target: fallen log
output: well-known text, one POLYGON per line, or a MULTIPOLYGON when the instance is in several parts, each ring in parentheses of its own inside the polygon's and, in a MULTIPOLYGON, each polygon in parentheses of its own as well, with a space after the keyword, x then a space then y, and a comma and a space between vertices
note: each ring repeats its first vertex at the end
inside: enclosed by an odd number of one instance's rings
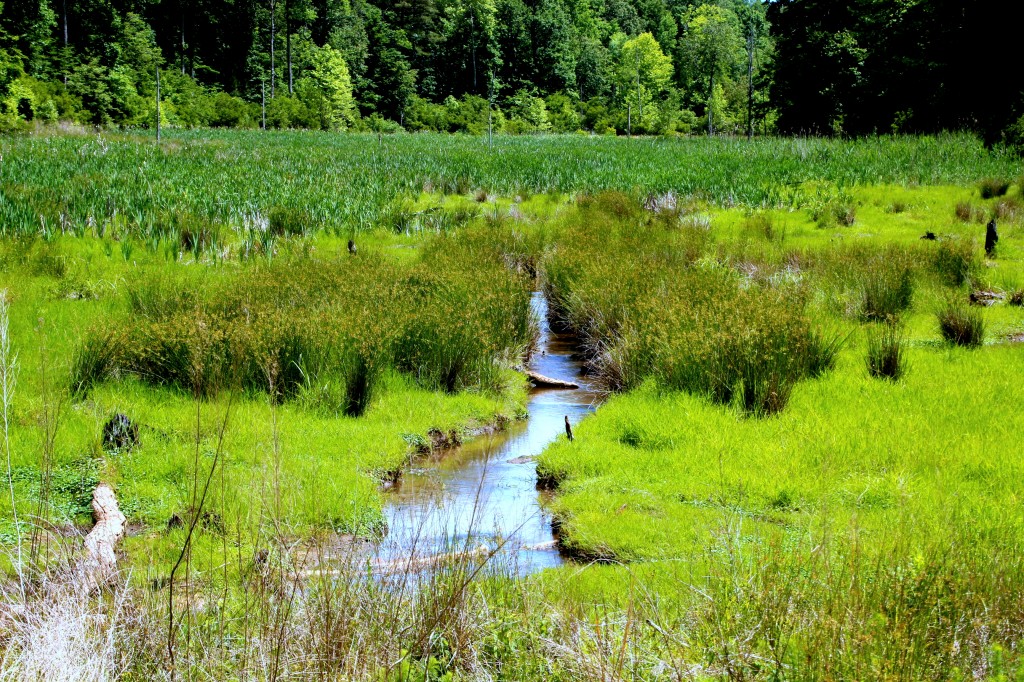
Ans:
POLYGON ((527 378, 537 387, 542 388, 579 389, 579 384, 562 380, 550 378, 532 371, 526 371, 527 378))
POLYGON ((94 589, 110 584, 115 578, 117 561, 115 549, 124 533, 125 517, 120 510, 112 488, 107 483, 101 483, 94 489, 92 504, 95 525, 85 539, 86 556, 82 563, 82 570, 88 586, 94 589))
POLYGON ((461 562, 476 562, 489 560, 493 552, 485 545, 481 544, 475 548, 464 550, 418 557, 414 556, 403 557, 389 560, 373 559, 368 561, 360 560, 359 555, 353 555, 344 567, 328 568, 320 566, 299 571, 304 577, 344 575, 362 571, 368 566, 375 574, 382 575, 413 573, 439 568, 461 562))

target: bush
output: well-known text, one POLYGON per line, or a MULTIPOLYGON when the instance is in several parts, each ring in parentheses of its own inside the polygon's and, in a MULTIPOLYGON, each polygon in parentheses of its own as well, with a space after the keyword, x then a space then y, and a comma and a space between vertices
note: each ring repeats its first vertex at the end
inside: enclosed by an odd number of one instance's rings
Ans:
POLYGON ((319 123, 306 105, 297 97, 285 95, 278 95, 272 99, 268 99, 266 106, 267 128, 311 128, 318 127, 319 123))
POLYGON ((525 134, 550 132, 552 127, 548 115, 546 101, 526 90, 520 90, 507 101, 507 108, 508 118, 505 124, 505 131, 512 134, 525 134))
POLYGON ((904 374, 906 369, 906 362, 902 327, 895 324, 884 324, 868 331, 867 342, 867 368, 870 375, 876 378, 883 378, 895 381, 899 380, 904 374))
POLYGON ((237 97, 232 96, 224 92, 218 92, 213 98, 211 116, 209 125, 213 127, 255 127, 255 121, 260 116, 253 111, 254 106, 237 97))
POLYGON ((546 102, 548 118, 550 122, 552 131, 556 133, 571 133, 580 130, 581 120, 574 101, 571 97, 561 92, 548 95, 546 102))
POLYGON ((985 326, 983 314, 980 309, 968 307, 959 301, 950 303, 942 310, 937 313, 940 333, 947 342, 963 347, 974 348, 979 347, 983 344, 985 326))

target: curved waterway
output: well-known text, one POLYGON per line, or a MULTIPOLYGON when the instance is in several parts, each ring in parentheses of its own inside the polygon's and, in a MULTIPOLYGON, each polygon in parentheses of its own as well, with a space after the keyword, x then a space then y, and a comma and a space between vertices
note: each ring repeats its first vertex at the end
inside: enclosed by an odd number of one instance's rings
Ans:
POLYGON ((546 298, 534 292, 531 304, 540 326, 539 344, 529 368, 546 377, 579 383, 580 389, 531 389, 528 402, 528 419, 510 424, 506 430, 478 436, 460 447, 417 460, 390 493, 384 510, 390 533, 380 547, 381 559, 415 556, 423 557, 487 546, 492 548, 503 542, 503 552, 508 554, 521 574, 561 564, 562 559, 555 545, 550 516, 541 508, 544 493, 538 490, 535 458, 555 439, 565 434, 564 419, 567 415, 573 425, 594 409, 599 395, 588 385, 581 362, 573 358, 572 337, 553 333, 548 323, 546 298))

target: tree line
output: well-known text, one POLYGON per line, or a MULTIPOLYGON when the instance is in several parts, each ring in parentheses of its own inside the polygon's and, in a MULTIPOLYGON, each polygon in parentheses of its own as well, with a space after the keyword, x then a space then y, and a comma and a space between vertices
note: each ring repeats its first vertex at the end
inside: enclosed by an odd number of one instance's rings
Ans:
POLYGON ((396 129, 482 133, 491 130, 515 133, 586 131, 605 134, 741 133, 861 134, 969 129, 996 141, 1024 132, 1021 82, 1002 73, 985 47, 1012 40, 1013 21, 994 22, 987 4, 930 0, 315 0, 0 0, 0 129, 18 129, 35 121, 149 127, 157 123, 156 72, 160 70, 160 121, 165 125, 389 130, 396 129))

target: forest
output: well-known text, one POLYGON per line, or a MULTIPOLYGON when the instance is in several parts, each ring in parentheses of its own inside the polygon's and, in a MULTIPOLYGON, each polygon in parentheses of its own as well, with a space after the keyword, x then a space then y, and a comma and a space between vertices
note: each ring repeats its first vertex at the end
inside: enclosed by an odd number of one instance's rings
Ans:
POLYGON ((991 143, 1018 144, 1023 132, 1024 90, 1001 55, 1014 44, 1014 22, 1000 20, 989 3, 961 3, 948 0, 840 0, 752 0, 264 0, 3 0, 0 4, 0 131, 25 129, 41 121, 151 129, 159 121, 165 127, 311 128, 329 130, 533 133, 582 131, 599 134, 801 134, 854 135, 972 131, 991 143))

